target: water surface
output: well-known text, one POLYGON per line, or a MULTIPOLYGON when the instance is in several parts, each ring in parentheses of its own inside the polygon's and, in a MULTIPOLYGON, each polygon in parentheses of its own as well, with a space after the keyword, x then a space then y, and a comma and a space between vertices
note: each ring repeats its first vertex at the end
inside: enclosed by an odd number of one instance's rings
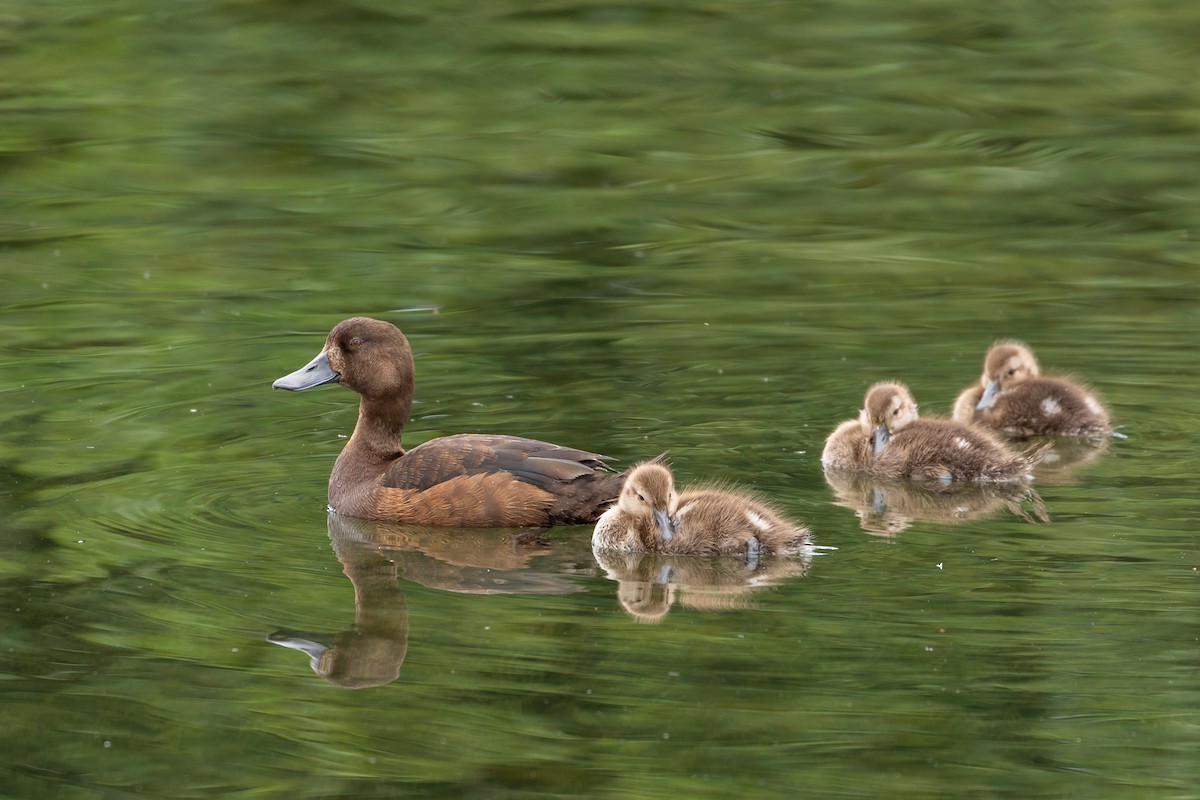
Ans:
POLYGON ((1200 709, 1195 402, 1200 313, 1195 59, 1200 13, 1185 2, 982 9, 960 4, 541 4, 422 5, 226 2, 161 5, 115 0, 94 7, 20 1, 0 14, 0 328, 0 507, 2 522, 0 795, 15 797, 875 797, 1192 797, 1199 779, 1200 709), (516 433, 599 450, 624 465, 669 449, 680 481, 731 480, 766 494, 836 550, 788 564, 602 562, 589 551, 587 528, 452 534, 355 523, 326 515, 324 483, 356 416, 349 392, 271 393, 269 383, 315 356, 328 327, 352 313, 385 317, 405 329, 415 349, 419 385, 406 445, 458 431, 516 433), (1041 505, 978 491, 946 497, 827 482, 817 459, 824 438, 879 378, 906 380, 926 413, 945 413, 996 336, 1029 340, 1046 369, 1080 375, 1104 397, 1128 437, 1037 480, 1041 505))

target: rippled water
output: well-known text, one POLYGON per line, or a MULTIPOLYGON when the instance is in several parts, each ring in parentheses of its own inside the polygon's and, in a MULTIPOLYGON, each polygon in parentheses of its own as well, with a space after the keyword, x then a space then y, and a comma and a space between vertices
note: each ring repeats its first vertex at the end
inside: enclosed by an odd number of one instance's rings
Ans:
POLYGON ((1196 793, 1200 708, 1195 402, 1200 331, 1195 53, 1200 12, 1184 2, 981 9, 960 4, 516 5, 486 6, 226 2, 164 6, 118 0, 98 6, 24 1, 0 10, 0 327, 1 654, 0 796, 19 797, 649 797, 812 796, 1190 797, 1196 793), (593 557, 586 528, 478 532, 413 530, 327 516, 324 483, 356 415, 349 392, 271 393, 270 381, 308 361, 336 320, 362 312, 396 321, 415 346, 419 386, 406 444, 460 431, 516 433, 594 449, 627 464, 669 448, 680 481, 731 480, 767 494, 831 548, 803 561, 761 564, 593 557), (1047 369, 1079 374, 1104 396, 1127 437, 1099 450, 1063 448, 1031 498, 970 489, 948 495, 824 476, 817 461, 824 437, 878 378, 905 379, 926 413, 945 413, 997 335, 1029 340, 1047 369))

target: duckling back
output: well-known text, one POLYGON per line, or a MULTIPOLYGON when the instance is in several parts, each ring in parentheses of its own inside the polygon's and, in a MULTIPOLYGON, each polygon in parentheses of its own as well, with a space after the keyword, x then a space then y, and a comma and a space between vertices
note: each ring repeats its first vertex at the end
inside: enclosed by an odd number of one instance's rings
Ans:
POLYGON ((661 543, 662 552, 734 556, 753 561, 759 555, 777 555, 787 557, 800 556, 811 543, 810 530, 786 520, 778 510, 761 500, 726 490, 706 488, 682 492, 673 519, 675 535, 671 541, 661 543))
POLYGON ((942 419, 920 418, 893 434, 885 449, 876 458, 872 473, 880 476, 939 482, 962 481, 1008 481, 1028 479, 1033 463, 1031 459, 1011 451, 985 430, 942 419))
POLYGON ((1109 416, 1103 405, 1086 389, 1066 379, 1047 377, 1040 377, 1017 385, 998 394, 991 406, 981 411, 974 408, 960 409, 956 402, 956 413, 971 414, 971 419, 979 424, 1019 436, 1050 435, 1096 437, 1108 435, 1111 431, 1109 416))

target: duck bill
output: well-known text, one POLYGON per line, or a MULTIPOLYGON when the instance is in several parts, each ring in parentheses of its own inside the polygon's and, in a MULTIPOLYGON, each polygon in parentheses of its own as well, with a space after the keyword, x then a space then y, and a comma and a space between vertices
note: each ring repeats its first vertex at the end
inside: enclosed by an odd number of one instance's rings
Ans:
POLYGON ((661 510, 654 510, 654 516, 663 541, 671 541, 674 537, 675 533, 674 528, 668 513, 665 509, 661 510))
POLYGON ((1000 385, 998 380, 993 380, 988 382, 982 395, 976 406, 976 411, 982 411, 991 407, 994 403, 999 392, 1000 385))
POLYGON ((284 647, 304 653, 309 657, 311 668, 316 672, 320 672, 319 666, 321 659, 330 648, 327 644, 313 638, 306 638, 308 635, 287 631, 278 631, 267 636, 267 641, 284 647))
POLYGON ((890 438, 890 434, 887 428, 886 424, 880 424, 874 430, 872 437, 874 455, 877 456, 884 450, 890 438))
POLYGON ((322 351, 319 355, 302 368, 278 379, 272 383, 272 389, 282 389, 290 391, 302 391, 339 380, 340 376, 330 365, 327 351, 322 351))

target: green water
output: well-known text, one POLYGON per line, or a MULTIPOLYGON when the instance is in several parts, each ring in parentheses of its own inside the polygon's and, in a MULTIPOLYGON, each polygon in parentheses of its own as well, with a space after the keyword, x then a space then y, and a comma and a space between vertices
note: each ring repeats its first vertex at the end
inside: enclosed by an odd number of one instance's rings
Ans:
POLYGON ((689 797, 1196 797, 1200 776, 1200 487, 1196 486, 1200 335, 1199 6, 1183 2, 1056 4, 907 3, 586 3, 56 2, 17 0, 0 7, 0 613, 0 796, 19 798, 164 797, 689 797), (350 392, 271 393, 269 383, 315 356, 328 327, 352 313, 386 317, 407 331, 417 356, 417 399, 406 445, 454 431, 510 432, 598 450, 626 464, 669 449, 680 481, 731 479, 768 495, 834 550, 792 564, 597 563, 584 528, 449 535, 326 518, 325 479, 356 417, 350 392), (1047 370, 1076 373, 1097 388, 1128 437, 1036 482, 1049 522, 1032 522, 1032 504, 975 492, 948 499, 825 481, 818 460, 823 439, 879 378, 905 379, 926 413, 945 413, 998 335, 1029 340, 1047 370), (288 637, 332 645, 320 675, 288 637))

